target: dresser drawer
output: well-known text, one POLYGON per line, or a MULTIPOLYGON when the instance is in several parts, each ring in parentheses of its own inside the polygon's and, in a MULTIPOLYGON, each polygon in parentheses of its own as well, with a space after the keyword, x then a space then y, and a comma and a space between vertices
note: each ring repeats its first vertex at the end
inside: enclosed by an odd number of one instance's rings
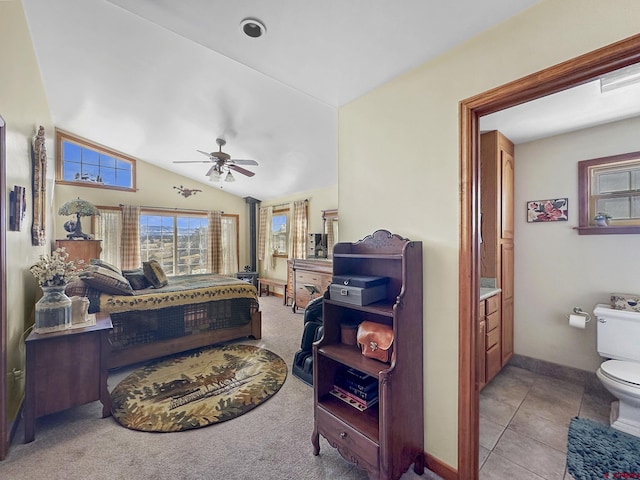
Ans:
POLYGON ((306 283, 319 285, 322 283, 323 275, 314 272, 296 271, 296 283, 306 283))
POLYGON ((316 411, 316 418, 319 433, 323 435, 333 447, 337 448, 345 458, 368 470, 378 470, 379 456, 379 448, 378 444, 340 420, 319 406, 316 411))

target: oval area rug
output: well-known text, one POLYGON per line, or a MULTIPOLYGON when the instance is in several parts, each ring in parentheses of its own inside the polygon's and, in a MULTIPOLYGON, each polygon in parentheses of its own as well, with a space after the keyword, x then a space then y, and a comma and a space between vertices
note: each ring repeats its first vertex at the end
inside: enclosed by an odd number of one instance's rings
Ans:
POLYGON ((232 419, 249 411, 270 398, 282 387, 287 375, 287 366, 283 359, 269 350, 249 345, 226 345, 192 351, 144 366, 134 371, 117 385, 112 392, 112 414, 120 424, 130 429, 152 432, 173 432, 202 427, 232 419))

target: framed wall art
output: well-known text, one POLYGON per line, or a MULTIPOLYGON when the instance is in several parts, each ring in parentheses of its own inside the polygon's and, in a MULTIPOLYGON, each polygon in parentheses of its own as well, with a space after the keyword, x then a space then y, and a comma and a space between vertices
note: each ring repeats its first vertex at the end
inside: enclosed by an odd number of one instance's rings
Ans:
POLYGON ((10 217, 9 228, 12 231, 21 231, 26 209, 26 191, 25 187, 19 186, 14 186, 14 190, 10 192, 10 200, 9 219, 10 217))
POLYGON ((558 198, 556 199, 552 199, 531 201, 527 202, 527 222, 532 223, 541 222, 568 221, 568 198, 558 198))

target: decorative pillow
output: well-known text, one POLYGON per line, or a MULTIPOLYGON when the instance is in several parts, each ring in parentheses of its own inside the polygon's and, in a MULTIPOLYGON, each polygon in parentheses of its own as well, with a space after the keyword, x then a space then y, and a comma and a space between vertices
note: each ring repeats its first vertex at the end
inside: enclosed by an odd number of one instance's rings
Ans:
POLYGON ((160 288, 168 284, 168 280, 160 264, 156 260, 152 260, 147 262, 143 262, 143 268, 144 274, 146 278, 151 284, 155 288, 160 288))
POLYGON ((149 287, 152 285, 146 277, 142 268, 131 270, 123 270, 123 275, 129 282, 133 290, 141 290, 149 287))
POLYGON ((118 274, 119 275, 123 275, 123 272, 117 267, 116 266, 104 261, 100 259, 97 259, 93 258, 91 259, 90 260, 90 264, 106 268, 118 274))
POLYGON ((133 290, 127 279, 113 271, 109 269, 95 265, 88 265, 79 275, 80 279, 84 281, 88 285, 93 288, 102 292, 117 295, 133 295, 133 290))

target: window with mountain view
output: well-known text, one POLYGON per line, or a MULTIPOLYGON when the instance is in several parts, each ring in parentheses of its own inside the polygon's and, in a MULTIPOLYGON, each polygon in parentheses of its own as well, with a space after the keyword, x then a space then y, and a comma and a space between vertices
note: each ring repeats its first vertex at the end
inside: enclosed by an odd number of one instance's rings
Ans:
POLYGON ((152 213, 154 214, 140 214, 140 244, 142 261, 157 260, 167 275, 179 275, 203 273, 207 273, 207 249, 208 221, 205 215, 194 216, 152 213))

